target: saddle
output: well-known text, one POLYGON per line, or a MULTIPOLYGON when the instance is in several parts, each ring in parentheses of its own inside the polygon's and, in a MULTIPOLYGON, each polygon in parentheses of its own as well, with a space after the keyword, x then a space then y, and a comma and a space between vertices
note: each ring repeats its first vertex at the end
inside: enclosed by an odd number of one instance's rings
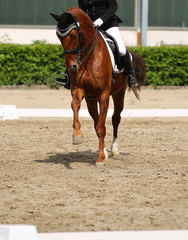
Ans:
POLYGON ((112 51, 115 62, 115 66, 116 65, 118 70, 121 71, 123 66, 122 65, 120 56, 119 49, 116 39, 112 36, 107 33, 107 32, 100 30, 100 31, 102 34, 107 43, 111 50, 112 51))

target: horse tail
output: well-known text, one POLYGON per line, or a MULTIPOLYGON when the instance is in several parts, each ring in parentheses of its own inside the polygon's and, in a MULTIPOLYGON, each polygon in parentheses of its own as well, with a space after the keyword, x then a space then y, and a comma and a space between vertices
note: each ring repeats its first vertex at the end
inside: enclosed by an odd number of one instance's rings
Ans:
POLYGON ((141 100, 140 99, 138 91, 140 90, 140 85, 143 85, 146 77, 146 65, 144 60, 141 56, 136 53, 132 51, 129 51, 131 54, 133 58, 133 66, 135 73, 138 84, 138 86, 133 88, 134 89, 132 89, 134 93, 137 98, 137 99, 141 100))

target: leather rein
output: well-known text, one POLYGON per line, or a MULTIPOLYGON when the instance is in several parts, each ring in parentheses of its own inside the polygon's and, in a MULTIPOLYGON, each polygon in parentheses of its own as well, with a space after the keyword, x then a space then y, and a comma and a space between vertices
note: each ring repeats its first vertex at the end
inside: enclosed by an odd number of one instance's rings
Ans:
POLYGON ((77 48, 70 50, 64 50, 64 54, 77 54, 77 60, 80 65, 82 65, 87 57, 90 55, 97 43, 98 37, 98 28, 95 28, 96 30, 94 35, 92 39, 84 46, 83 45, 83 40, 84 40, 82 31, 80 29, 80 24, 75 15, 70 12, 66 12, 66 13, 71 14, 74 20, 74 23, 69 26, 66 30, 66 32, 57 27, 57 29, 56 29, 59 35, 65 37, 74 29, 77 29, 78 33, 78 40, 79 40, 77 48), (89 47, 92 43, 95 39, 95 41, 93 45, 86 55, 84 57, 82 60, 80 60, 81 56, 85 49, 89 47))

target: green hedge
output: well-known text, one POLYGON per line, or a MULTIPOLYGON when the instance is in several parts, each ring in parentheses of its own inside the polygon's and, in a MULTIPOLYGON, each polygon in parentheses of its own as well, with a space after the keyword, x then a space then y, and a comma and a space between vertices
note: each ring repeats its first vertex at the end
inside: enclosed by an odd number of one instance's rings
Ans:
POLYGON ((188 47, 182 47, 184 46, 177 47, 173 47, 164 46, 160 47, 140 47, 132 48, 132 50, 141 55, 144 59, 146 63, 147 69, 147 78, 145 84, 147 85, 160 86, 164 85, 171 86, 188 86, 188 47))
MULTIPOLYGON (((44 44, 40 44, 26 45, 0 44, 0 85, 41 85, 56 86, 55 79, 64 69, 64 65, 65 59, 61 45, 44 44)), ((184 86, 188 85, 188 47, 170 47, 164 46, 162 47, 132 47, 131 49, 142 56, 145 60, 147 68, 147 74, 146 85, 161 86, 159 85, 180 86, 184 86)))
POLYGON ((0 85, 47 85, 52 87, 56 86, 55 78, 59 74, 64 70, 64 62, 65 60, 62 47, 59 45, 45 44, 23 45, 4 44, 0 44, 0 85))

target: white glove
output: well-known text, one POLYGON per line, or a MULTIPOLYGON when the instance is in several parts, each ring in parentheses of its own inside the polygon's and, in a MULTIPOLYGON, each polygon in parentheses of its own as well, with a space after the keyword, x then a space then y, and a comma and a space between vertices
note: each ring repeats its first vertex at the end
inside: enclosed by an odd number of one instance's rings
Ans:
POLYGON ((100 18, 98 18, 98 19, 93 22, 95 23, 93 23, 95 27, 99 27, 103 24, 103 20, 100 18))

